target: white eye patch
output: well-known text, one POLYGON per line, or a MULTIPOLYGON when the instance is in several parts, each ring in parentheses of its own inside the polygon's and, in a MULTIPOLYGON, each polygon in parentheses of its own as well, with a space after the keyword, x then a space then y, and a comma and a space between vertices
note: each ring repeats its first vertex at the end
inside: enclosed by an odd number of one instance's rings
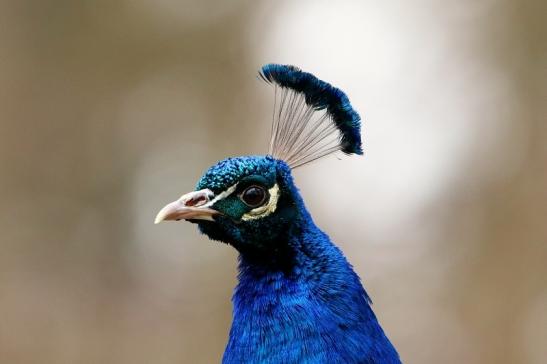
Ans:
MULTIPOLYGON (((269 199, 268 203, 262 206, 255 208, 248 212, 243 215, 241 219, 244 221, 256 220, 267 216, 276 211, 279 195, 279 188, 277 183, 268 190, 269 194, 269 199)), ((228 188, 224 191, 219 194, 206 204, 205 203, 204 207, 209 207, 213 205, 220 200, 224 199, 234 193, 237 187, 238 183, 236 183, 228 188)))
POLYGON ((254 220, 263 218, 276 211, 279 194, 279 188, 277 184, 273 185, 268 191, 270 197, 268 203, 262 206, 255 208, 248 212, 243 215, 241 219, 244 221, 254 220))
POLYGON ((206 204, 205 203, 204 207, 209 207, 213 205, 220 200, 221 200, 231 195, 236 189, 238 184, 236 183, 228 188, 224 191, 219 194, 206 204))

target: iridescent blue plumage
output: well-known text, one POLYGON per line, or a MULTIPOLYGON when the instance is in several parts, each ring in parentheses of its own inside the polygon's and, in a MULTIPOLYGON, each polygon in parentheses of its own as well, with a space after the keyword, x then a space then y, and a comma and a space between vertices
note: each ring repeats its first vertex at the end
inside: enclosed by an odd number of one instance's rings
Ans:
POLYGON ((357 276, 341 252, 314 223, 292 179, 290 167, 284 162, 268 156, 252 156, 225 159, 206 172, 196 188, 212 188, 219 192, 246 178, 262 177, 267 188, 277 183, 281 192, 276 211, 263 219, 240 221, 245 210, 232 208, 239 203, 237 198, 215 207, 225 213, 213 222, 199 222, 200 230, 213 239, 231 244, 240 252, 239 281, 233 297, 234 308, 233 321, 223 363, 400 363, 398 355, 381 328, 370 306, 370 301, 357 276))
MULTIPOLYGON (((233 321, 223 359, 224 364, 257 363, 341 363, 400 364, 399 356, 380 326, 371 308, 371 302, 358 277, 342 253, 314 223, 293 181, 291 169, 338 151, 348 154, 362 154, 359 117, 342 91, 293 66, 267 65, 262 68, 262 78, 276 85, 274 117, 270 155, 229 158, 221 161, 209 169, 197 183, 196 190, 163 208, 155 221, 187 219, 198 224, 199 229, 211 239, 229 244, 239 251, 239 282, 233 296, 233 321)), ((336 199, 326 191, 325 198, 336 199)))

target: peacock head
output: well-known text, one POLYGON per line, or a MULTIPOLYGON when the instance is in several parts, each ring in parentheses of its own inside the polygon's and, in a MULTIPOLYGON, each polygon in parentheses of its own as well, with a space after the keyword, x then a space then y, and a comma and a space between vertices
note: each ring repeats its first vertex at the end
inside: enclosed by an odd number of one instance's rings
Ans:
POLYGON ((299 195, 292 180, 290 168, 284 161, 270 156, 245 156, 222 160, 208 170, 198 182, 195 191, 184 195, 179 199, 163 208, 157 216, 156 221, 184 219, 198 224, 200 230, 212 239, 231 244, 239 250, 257 250, 270 248, 293 228, 293 224, 300 220, 305 212, 299 195))
POLYGON ((156 223, 166 220, 186 220, 197 223, 201 231, 212 239, 229 243, 241 251, 252 250, 277 249, 276 244, 306 220, 310 220, 291 175, 291 170, 333 153, 362 154, 359 115, 352 107, 346 95, 340 90, 295 67, 271 64, 263 67, 259 77, 274 85, 275 95, 272 131, 269 154, 265 156, 248 156, 224 159, 210 168, 197 183, 196 190, 165 206, 156 216, 156 223))

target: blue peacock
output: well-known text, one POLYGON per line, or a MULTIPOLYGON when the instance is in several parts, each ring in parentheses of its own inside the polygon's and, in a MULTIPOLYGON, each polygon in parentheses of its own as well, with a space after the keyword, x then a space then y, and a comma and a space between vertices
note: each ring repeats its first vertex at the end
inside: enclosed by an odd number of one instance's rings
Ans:
POLYGON ((233 294, 233 321, 222 363, 401 363, 398 354, 382 329, 371 307, 371 301, 354 270, 342 253, 314 223, 293 181, 291 170, 333 153, 362 154, 360 127, 360 117, 342 91, 308 73, 289 65, 268 64, 262 67, 259 76, 274 88, 274 103, 269 154, 261 156, 247 156, 224 159, 209 169, 197 183, 196 189, 164 207, 156 216, 156 223, 166 220, 187 220, 198 224, 199 230, 210 238, 232 245, 239 253, 239 282, 233 294))

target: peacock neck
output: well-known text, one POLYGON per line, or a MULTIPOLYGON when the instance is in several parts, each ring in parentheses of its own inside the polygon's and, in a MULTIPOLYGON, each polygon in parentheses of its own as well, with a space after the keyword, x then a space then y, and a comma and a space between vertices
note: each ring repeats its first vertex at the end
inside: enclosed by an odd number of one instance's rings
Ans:
POLYGON ((370 307, 368 297, 355 273, 339 249, 332 244, 327 235, 317 228, 308 214, 296 228, 290 229, 285 241, 280 241, 272 259, 263 259, 253 252, 240 252, 239 281, 233 296, 234 318, 224 359, 224 363, 247 362, 330 362, 356 362, 373 354, 371 343, 383 338, 391 348, 370 307), (358 348, 351 347, 360 343, 358 348))
POLYGON ((235 293, 242 295, 254 290, 262 292, 268 292, 267 285, 271 283, 276 286, 275 296, 279 295, 279 290, 294 285, 299 285, 309 291, 322 286, 334 284, 333 280, 335 281, 343 278, 354 283, 356 288, 362 289, 358 278, 341 252, 330 240, 312 221, 308 215, 305 219, 301 219, 288 230, 282 241, 278 241, 259 251, 249 250, 241 250, 239 261, 239 284, 235 293))

